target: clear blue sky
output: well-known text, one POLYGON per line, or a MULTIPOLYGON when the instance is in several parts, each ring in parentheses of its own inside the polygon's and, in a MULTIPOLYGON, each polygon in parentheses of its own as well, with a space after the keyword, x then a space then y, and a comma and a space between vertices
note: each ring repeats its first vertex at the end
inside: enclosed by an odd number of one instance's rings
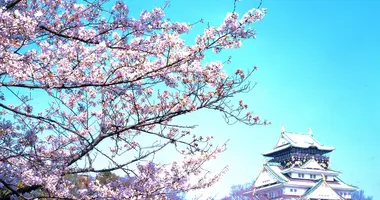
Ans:
MULTIPOLYGON (((257 39, 243 43, 243 48, 223 55, 233 55, 233 62, 229 67, 231 72, 237 68, 249 68, 255 65, 259 66, 259 70, 252 80, 257 81, 258 85, 251 93, 242 96, 256 112, 272 121, 274 125, 265 127, 249 127, 242 124, 231 126, 225 125, 220 115, 216 113, 206 112, 190 115, 185 119, 200 125, 196 132, 215 135, 220 143, 230 138, 229 149, 219 159, 209 166, 213 169, 219 169, 225 165, 230 165, 230 170, 223 180, 210 189, 203 192, 210 195, 214 193, 221 195, 228 193, 230 185, 247 182, 255 178, 261 169, 263 160, 261 153, 273 147, 280 134, 281 126, 285 125, 287 131, 298 132, 306 132, 309 127, 313 129, 314 135, 321 143, 336 146, 336 151, 331 154, 332 168, 343 172, 341 178, 348 183, 359 186, 369 195, 380 198, 375 192, 380 189, 380 176, 377 172, 380 167, 380 122, 380 14, 380 1, 372 0, 314 0, 300 1, 263 0, 262 7, 268 8, 268 12, 264 20, 255 26, 258 32, 257 39)), ((225 13, 231 11, 233 0, 198 0, 188 1, 172 0, 167 15, 174 21, 185 21, 192 22, 201 18, 212 24, 218 24, 224 19, 225 13)), ((149 9, 155 5, 162 5, 162 0, 147 0, 143 1, 131 0, 129 4, 132 12, 145 8, 149 9)), ((259 0, 240 0, 237 10, 242 13, 258 5, 259 0)))

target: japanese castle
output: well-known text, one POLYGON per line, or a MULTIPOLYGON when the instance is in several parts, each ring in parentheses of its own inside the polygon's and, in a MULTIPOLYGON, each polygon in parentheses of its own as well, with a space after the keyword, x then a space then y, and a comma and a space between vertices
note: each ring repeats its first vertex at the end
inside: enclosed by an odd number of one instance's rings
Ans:
POLYGON ((342 172, 330 169, 330 160, 328 154, 334 150, 334 147, 323 145, 314 138, 310 128, 308 134, 292 133, 286 132, 283 126, 280 138, 273 149, 262 154, 267 158, 264 162, 263 167, 254 184, 254 189, 253 194, 256 199, 263 200, 271 199, 278 200, 291 200, 295 199, 300 200, 340 200, 351 199, 351 193, 358 189, 344 182, 338 177, 342 172))

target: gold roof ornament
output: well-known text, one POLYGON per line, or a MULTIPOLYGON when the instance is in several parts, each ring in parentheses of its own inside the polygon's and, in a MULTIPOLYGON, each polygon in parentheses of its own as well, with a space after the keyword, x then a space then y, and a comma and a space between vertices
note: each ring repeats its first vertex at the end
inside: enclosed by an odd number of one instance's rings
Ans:
POLYGON ((312 129, 310 128, 308 128, 308 134, 312 136, 313 136, 312 131, 312 129))
POLYGON ((267 159, 264 159, 264 165, 267 165, 267 161, 268 163, 267 159))
POLYGON ((285 128, 286 127, 282 126, 281 133, 285 133, 285 128))
POLYGON ((322 179, 325 183, 326 181, 326 179, 323 173, 322 175, 321 173, 322 179))

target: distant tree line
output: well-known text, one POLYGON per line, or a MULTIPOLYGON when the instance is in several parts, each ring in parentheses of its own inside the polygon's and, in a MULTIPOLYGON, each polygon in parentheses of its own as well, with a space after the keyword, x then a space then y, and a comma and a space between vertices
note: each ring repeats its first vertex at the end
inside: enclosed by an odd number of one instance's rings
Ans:
POLYGON ((233 186, 231 186, 229 195, 221 199, 224 200, 252 200, 253 198, 252 193, 249 191, 252 191, 253 187, 252 188, 254 181, 243 184, 231 185, 233 186))
POLYGON ((363 190, 359 190, 353 193, 352 194, 352 200, 373 200, 373 197, 371 196, 365 196, 364 192, 363 190))

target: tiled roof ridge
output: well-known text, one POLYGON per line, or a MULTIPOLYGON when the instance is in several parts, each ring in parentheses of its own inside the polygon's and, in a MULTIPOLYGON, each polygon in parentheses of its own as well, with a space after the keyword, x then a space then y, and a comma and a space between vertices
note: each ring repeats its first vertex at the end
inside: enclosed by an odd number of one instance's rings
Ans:
POLYGON ((328 187, 343 200, 345 199, 342 197, 337 193, 336 192, 336 191, 332 189, 330 185, 326 182, 326 180, 324 176, 322 176, 322 178, 311 188, 302 195, 302 199, 303 199, 315 191, 321 184, 325 184, 328 187))
POLYGON ((305 197, 309 195, 317 189, 323 182, 323 181, 321 178, 314 186, 305 192, 302 196, 303 197, 305 197))
POLYGON ((328 170, 326 169, 319 164, 315 159, 313 155, 309 160, 302 164, 299 168, 308 169, 313 169, 324 170, 328 170), (306 166, 310 164, 312 162, 316 162, 320 168, 306 168, 306 166))
POLYGON ((333 177, 335 178, 340 182, 341 182, 346 185, 351 187, 359 189, 358 187, 350 184, 348 184, 345 182, 340 178, 336 176, 337 177, 333 177))
POLYGON ((288 133, 290 134, 301 135, 307 136, 310 136, 313 140, 315 142, 321 146, 326 146, 322 144, 316 140, 313 136, 314 135, 304 133, 294 132, 284 132, 284 135, 286 135, 287 138, 288 137, 288 139, 295 143, 296 143, 298 142, 294 142, 290 137, 285 134, 289 134, 288 133))
POLYGON ((281 182, 285 182, 289 181, 284 179, 279 175, 272 169, 271 169, 269 165, 264 166, 265 170, 266 168, 268 172, 272 175, 278 180, 281 182))

